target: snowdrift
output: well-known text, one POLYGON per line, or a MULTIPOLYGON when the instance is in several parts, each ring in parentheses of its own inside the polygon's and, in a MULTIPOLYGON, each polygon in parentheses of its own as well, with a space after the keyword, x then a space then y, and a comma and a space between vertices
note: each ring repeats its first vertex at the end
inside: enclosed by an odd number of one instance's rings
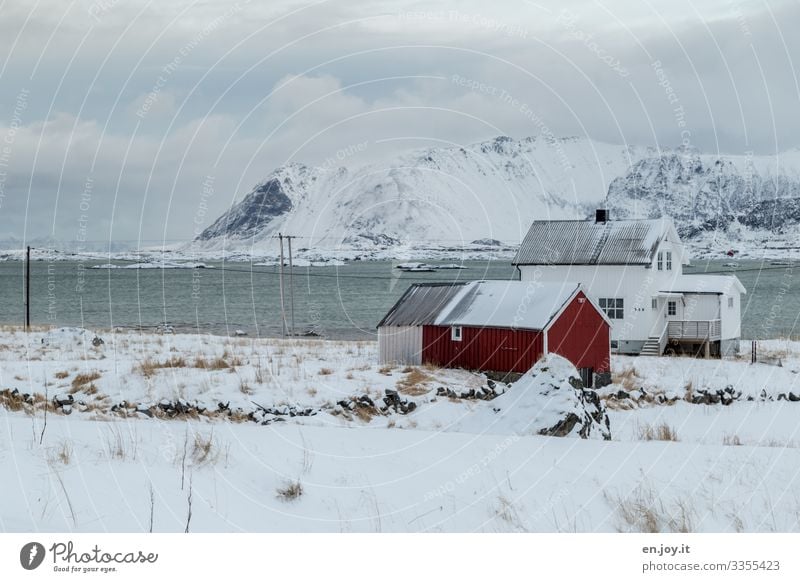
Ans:
POLYGON ((550 354, 542 359, 513 385, 511 390, 489 402, 483 403, 468 414, 465 418, 453 425, 452 430, 459 432, 522 435, 573 436, 584 438, 611 440, 610 421, 596 391, 584 388, 577 370, 569 361, 558 355, 550 354))

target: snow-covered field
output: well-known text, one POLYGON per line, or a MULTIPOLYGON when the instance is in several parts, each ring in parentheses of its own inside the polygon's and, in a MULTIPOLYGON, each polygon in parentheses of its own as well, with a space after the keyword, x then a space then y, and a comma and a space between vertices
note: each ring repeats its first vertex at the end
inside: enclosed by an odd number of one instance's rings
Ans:
MULTIPOLYGON (((675 358, 614 358, 614 384, 599 391, 610 418, 611 440, 539 436, 528 424, 540 421, 536 408, 546 393, 536 379, 496 386, 494 399, 460 398, 488 386, 486 377, 461 370, 378 366, 376 343, 270 340, 191 335, 152 335, 131 332, 99 333, 104 342, 92 345, 93 333, 78 330, 0 331, 0 491, 0 531, 171 531, 205 531, 800 531, 800 432, 796 421, 800 407, 800 342, 761 342, 762 351, 774 364, 675 358), (709 394, 717 404, 691 403, 709 394)), ((553 379, 563 373, 553 364, 553 379)))

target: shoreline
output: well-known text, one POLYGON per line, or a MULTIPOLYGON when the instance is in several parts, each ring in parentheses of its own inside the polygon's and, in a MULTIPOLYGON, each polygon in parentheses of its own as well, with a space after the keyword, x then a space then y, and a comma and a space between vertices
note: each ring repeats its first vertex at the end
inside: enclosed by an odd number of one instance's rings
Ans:
MULTIPOLYGON (((483 247, 424 246, 418 247, 344 248, 331 251, 316 250, 312 248, 297 250, 295 261, 315 263, 397 261, 401 262, 422 261, 511 261, 516 254, 519 244, 504 244, 499 246, 483 247)), ((140 262, 144 263, 166 261, 252 263, 266 261, 278 263, 279 255, 273 251, 262 251, 258 249, 195 250, 185 249, 151 248, 109 252, 104 250, 93 251, 61 249, 32 248, 31 262, 88 262, 101 261, 140 262)), ((733 256, 727 254, 728 249, 711 249, 705 241, 689 242, 685 244, 694 261, 800 261, 800 246, 789 246, 766 247, 758 242, 742 245, 730 244, 729 248, 736 252, 733 256)), ((0 262, 24 261, 25 249, 0 250, 0 262)))
MULTIPOLYGON (((377 343, 377 332, 368 336, 360 337, 329 335, 310 335, 299 333, 292 335, 271 334, 253 335, 248 333, 240 334, 234 333, 226 334, 200 330, 190 331, 191 327, 173 324, 137 327, 133 326, 116 326, 114 328, 102 327, 60 325, 32 324, 29 333, 40 333, 63 329, 85 330, 99 336, 106 335, 122 334, 126 335, 135 334, 159 336, 164 337, 177 336, 225 338, 241 340, 288 341, 333 342, 377 343), (169 328, 169 330, 159 330, 163 327, 169 328)), ((749 352, 749 347, 745 350, 745 343, 748 347, 751 342, 793 342, 800 341, 800 334, 791 334, 764 338, 739 338, 740 346, 739 358, 749 352)), ((21 324, 0 322, 0 332, 25 333, 25 326, 21 324)), ((621 354, 611 354, 615 357, 650 357, 621 354)), ((738 358, 717 358, 717 361, 735 360, 738 358)), ((686 357, 690 359, 704 359, 686 357)))

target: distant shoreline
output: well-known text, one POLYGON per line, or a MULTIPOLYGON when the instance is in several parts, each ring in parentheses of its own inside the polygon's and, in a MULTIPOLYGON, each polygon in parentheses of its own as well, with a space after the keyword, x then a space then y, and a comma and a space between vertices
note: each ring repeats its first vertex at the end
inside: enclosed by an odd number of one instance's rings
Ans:
MULTIPOLYGON (((459 249, 452 247, 407 248, 363 249, 345 249, 326 252, 304 249, 296 253, 294 260, 298 263, 316 262, 321 263, 338 261, 347 262, 373 262, 396 261, 400 262, 427 261, 511 261, 516 254, 517 246, 504 246, 495 248, 475 249, 459 249)), ((197 252, 173 250, 142 250, 106 252, 78 252, 35 248, 31 255, 32 262, 137 262, 145 263, 172 262, 196 263, 201 262, 227 262, 236 263, 279 262, 278 254, 234 250, 223 253, 212 251, 197 252)), ((706 247, 689 244, 687 246, 693 261, 795 261, 800 263, 800 246, 740 248, 731 256, 726 250, 711 250, 706 247)), ((25 250, 0 250, 0 262, 24 261, 25 250)))

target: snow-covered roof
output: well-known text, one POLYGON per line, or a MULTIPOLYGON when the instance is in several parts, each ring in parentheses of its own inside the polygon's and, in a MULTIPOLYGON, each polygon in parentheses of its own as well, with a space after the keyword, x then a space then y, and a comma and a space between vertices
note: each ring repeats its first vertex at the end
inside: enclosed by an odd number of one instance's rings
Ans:
POLYGON ((662 292, 685 293, 706 293, 719 294, 746 293, 746 290, 739 280, 735 275, 730 276, 714 275, 691 274, 677 277, 670 288, 659 290, 662 292))
POLYGON ((482 327, 509 327, 523 329, 544 329, 554 317, 579 289, 578 283, 547 283, 515 281, 476 281, 465 285, 440 313, 433 324, 447 326, 456 325, 482 327))
MULTIPOLYGON (((513 260, 514 265, 537 265, 544 264, 567 265, 580 265, 609 264, 613 265, 650 264, 660 242, 666 239, 681 243, 671 219, 662 219, 609 221, 600 223, 590 220, 574 220, 534 221, 513 260)), ((688 263, 688 257, 684 256, 680 258, 684 264, 688 263)))

